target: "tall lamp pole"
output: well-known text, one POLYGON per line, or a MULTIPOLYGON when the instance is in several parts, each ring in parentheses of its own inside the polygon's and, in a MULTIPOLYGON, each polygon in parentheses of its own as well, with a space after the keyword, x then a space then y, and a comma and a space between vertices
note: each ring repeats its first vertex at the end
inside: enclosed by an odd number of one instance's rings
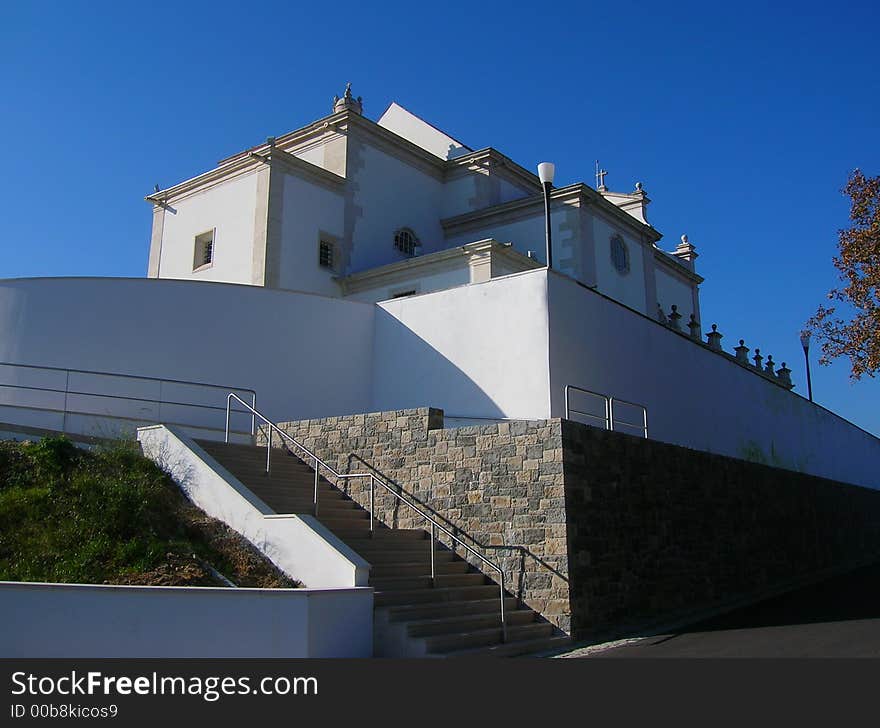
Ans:
POLYGON ((809 354, 809 350, 811 335, 811 331, 805 331, 801 333, 800 339, 803 349, 805 357, 809 401, 813 402, 809 354))
POLYGON ((546 241, 546 264, 548 268, 552 268, 552 249, 551 232, 550 209, 550 190, 553 182, 555 171, 555 164, 548 162, 543 162, 538 165, 538 175, 544 191, 545 215, 546 241))

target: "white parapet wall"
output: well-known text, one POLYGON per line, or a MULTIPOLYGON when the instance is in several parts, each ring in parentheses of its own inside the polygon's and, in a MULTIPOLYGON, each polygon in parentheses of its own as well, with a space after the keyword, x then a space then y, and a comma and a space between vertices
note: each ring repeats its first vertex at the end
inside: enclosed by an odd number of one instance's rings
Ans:
POLYGON ((370 588, 332 589, 249 589, 190 587, 162 587, 0 582, 0 658, 240 658, 371 657, 372 649, 373 598, 370 588))
POLYGON ((311 515, 277 515, 258 497, 180 430, 162 425, 138 429, 138 439, 145 454, 173 477, 192 502, 212 517, 220 520, 245 537, 285 573, 312 588, 343 588, 368 585, 370 566, 367 562, 311 515))
POLYGON ((677 445, 753 461, 867 487, 880 488, 880 440, 842 418, 696 342, 581 285, 567 277, 551 271, 548 281, 551 401, 553 417, 565 416, 565 385, 573 385, 644 405, 648 411, 650 437, 677 445))

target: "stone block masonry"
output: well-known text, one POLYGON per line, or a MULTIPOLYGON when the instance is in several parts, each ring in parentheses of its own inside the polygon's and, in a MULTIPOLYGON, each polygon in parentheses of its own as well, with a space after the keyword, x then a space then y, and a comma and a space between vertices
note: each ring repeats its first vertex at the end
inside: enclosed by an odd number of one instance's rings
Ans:
MULTIPOLYGON (((562 630, 570 631, 568 568, 560 421, 515 421, 472 427, 443 429, 443 412, 437 409, 425 408, 282 423, 281 428, 341 472, 363 472, 372 468, 393 485, 399 486, 433 511, 447 527, 505 570, 506 588, 562 630)), ((425 520, 377 486, 375 510, 378 519, 390 526, 402 528, 427 528, 425 520)), ((365 508, 369 506, 369 489, 367 480, 350 480, 342 487, 365 508)), ((496 574, 458 546, 456 551, 494 579, 496 574)))
MULTIPOLYGON (((880 492, 594 428, 565 420, 501 422, 484 426, 444 429, 442 410, 422 408, 283 423, 283 429, 341 472, 364 472, 371 468, 427 506, 455 533, 504 568, 507 589, 563 631, 579 638, 601 631, 633 628, 755 596, 785 584, 880 557, 880 492)), ((376 487, 376 516, 390 527, 427 528, 425 520, 376 487)), ((367 480, 346 483, 345 490, 365 508, 370 503, 367 480)), ((479 568, 480 561, 461 553, 479 568)))

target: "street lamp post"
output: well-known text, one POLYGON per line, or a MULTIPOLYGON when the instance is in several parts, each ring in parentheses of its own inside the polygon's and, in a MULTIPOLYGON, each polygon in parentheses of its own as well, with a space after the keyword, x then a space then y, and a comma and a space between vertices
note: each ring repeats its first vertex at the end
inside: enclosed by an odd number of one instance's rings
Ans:
POLYGON ((555 164, 548 162, 543 162, 538 165, 538 175, 544 191, 545 215, 546 241, 546 264, 548 268, 552 268, 552 248, 551 235, 550 212, 550 190, 553 182, 555 171, 555 164))
POLYGON ((805 357, 809 401, 813 402, 809 354, 809 350, 811 335, 811 331, 805 331, 801 334, 800 339, 803 349, 805 357))

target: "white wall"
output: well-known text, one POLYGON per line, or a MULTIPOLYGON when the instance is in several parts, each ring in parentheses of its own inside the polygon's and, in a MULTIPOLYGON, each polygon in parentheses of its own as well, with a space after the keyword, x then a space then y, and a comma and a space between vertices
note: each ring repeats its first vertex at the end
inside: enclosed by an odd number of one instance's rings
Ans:
POLYGON ((186 278, 195 280, 246 283, 251 282, 257 187, 257 172, 252 172, 219 184, 205 191, 172 203, 164 214, 164 223, 158 275, 163 278, 186 278), (213 266, 193 273, 194 240, 196 235, 216 228, 213 266))
POLYGON ((422 253, 434 252, 446 247, 440 223, 440 205, 443 184, 440 180, 356 138, 350 138, 349 145, 348 185, 353 196, 354 214, 352 263, 348 272, 356 272, 405 259, 393 246, 395 231, 402 227, 409 227, 416 233, 423 247, 422 253))
MULTIPOLYGON (((543 211, 530 217, 524 217, 509 223, 491 224, 475 229, 449 236, 447 240, 447 247, 464 244, 486 238, 492 238, 502 243, 511 242, 514 249, 523 254, 527 254, 529 250, 534 252, 538 260, 544 262, 546 245, 545 240, 545 222, 543 211)), ((553 220, 554 225, 553 232, 555 242, 561 234, 558 229, 558 220, 553 220)), ((554 260, 557 257, 554 245, 554 260)))
POLYGON ((425 293, 468 284, 470 280, 470 269, 467 259, 462 257, 457 268, 442 271, 427 275, 419 275, 415 274, 409 278, 399 280, 392 284, 358 292, 346 297, 354 300, 369 302, 385 301, 392 298, 397 292, 414 289, 419 293, 425 293))
POLYGON ((682 315, 680 323, 683 330, 688 331, 686 326, 692 313, 694 313, 692 285, 663 269, 662 265, 657 265, 655 270, 657 298, 664 312, 668 316, 671 311, 671 306, 676 304, 678 313, 682 315))
POLYGON ((0 582, 0 658, 150 658, 234 658, 370 657, 372 653, 372 588, 356 588, 340 590, 155 587, 0 582))
POLYGON ((595 243, 596 277, 599 292, 615 299, 640 312, 650 315, 655 313, 656 302, 647 302, 646 295, 643 250, 642 244, 622 229, 614 226, 598 215, 591 215, 595 243), (612 263, 610 240, 614 235, 619 235, 623 238, 629 253, 630 268, 628 273, 620 274, 612 263))
POLYGON ((490 417, 546 417, 549 413, 548 370, 547 349, 546 272, 542 269, 448 290, 384 302, 378 305, 375 324, 373 410, 385 410, 424 406, 442 407, 449 415, 474 415, 490 417))
POLYGON ((763 458, 769 464, 848 482, 880 488, 880 440, 831 413, 708 350, 647 317, 640 316, 554 272, 549 280, 550 350, 550 375, 553 416, 564 416, 564 385, 575 385, 646 405, 651 438, 697 449, 747 459, 763 458))
MULTIPOLYGON (((319 266, 319 241, 321 232, 329 234, 340 240, 344 234, 344 195, 287 173, 283 177, 283 206, 281 236, 282 242, 278 283, 279 287, 292 290, 308 291, 337 297, 340 293, 339 285, 333 281, 334 271, 319 266)), ((337 256, 343 256, 342 245, 337 244, 337 256)))
POLYGON ((190 501, 210 516, 223 522, 243 536, 285 573, 309 587, 317 588, 367 586, 369 578, 369 564, 310 514, 290 515, 276 515, 271 508, 179 429, 157 425, 138 429, 138 440, 145 455, 171 475, 190 501))
POLYGON ((287 420, 367 411, 370 407, 373 322, 372 305, 314 295, 249 286, 160 279, 77 278, 0 280, 0 362, 22 363, 198 381, 255 389, 259 408, 272 418, 287 420))

